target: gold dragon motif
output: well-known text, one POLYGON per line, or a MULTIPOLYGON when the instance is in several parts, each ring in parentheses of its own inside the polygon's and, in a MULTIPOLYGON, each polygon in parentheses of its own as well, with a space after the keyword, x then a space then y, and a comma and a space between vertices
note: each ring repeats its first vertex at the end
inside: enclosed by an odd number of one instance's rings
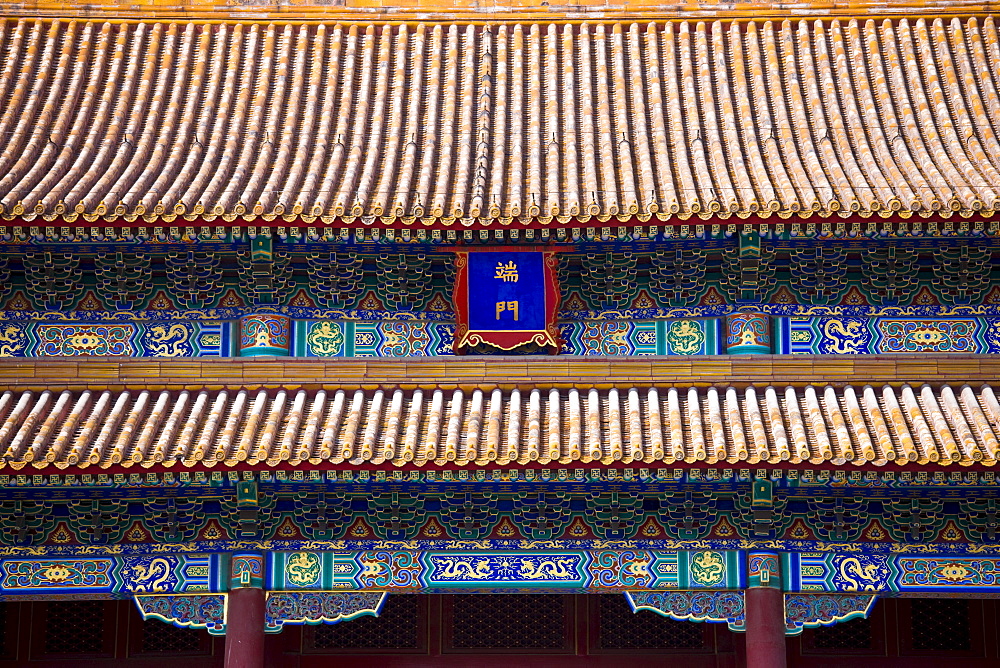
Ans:
POLYGON ((448 578, 455 578, 464 577, 470 579, 486 579, 490 576, 489 569, 489 559, 480 559, 476 561, 474 566, 471 559, 467 560, 452 560, 446 561, 442 569, 441 577, 448 578))
POLYGON ((182 346, 187 342, 189 331, 187 327, 178 323, 168 325, 154 325, 148 328, 147 350, 156 356, 169 357, 185 356, 189 353, 182 346))
POLYGON ((166 591, 168 582, 172 574, 170 562, 164 558, 155 558, 147 564, 134 564, 131 569, 135 577, 135 592, 155 593, 166 591))
POLYGON ((567 559, 554 558, 540 561, 537 566, 531 561, 527 559, 522 559, 520 563, 520 575, 528 579, 541 579, 546 578, 551 579, 572 577, 573 574, 567 569, 567 565, 572 561, 567 559))
POLYGON ((22 345, 24 338, 24 333, 20 327, 13 325, 6 325, 0 333, 0 357, 12 357, 16 355, 22 345))
POLYGON ((860 560, 854 557, 850 557, 842 561, 840 565, 840 575, 848 586, 854 591, 877 591, 878 564, 869 564, 863 565, 860 560))
POLYGON ((861 329, 861 323, 857 322, 845 322, 833 319, 826 322, 824 326, 824 334, 834 342, 830 344, 829 352, 841 354, 851 354, 858 353, 859 349, 861 329))

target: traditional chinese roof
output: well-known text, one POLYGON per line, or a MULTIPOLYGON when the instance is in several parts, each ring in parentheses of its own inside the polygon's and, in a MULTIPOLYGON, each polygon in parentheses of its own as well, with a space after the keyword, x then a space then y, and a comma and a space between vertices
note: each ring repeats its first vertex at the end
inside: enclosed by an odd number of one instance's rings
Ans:
MULTIPOLYGON (((118 380, 145 367, 152 376, 127 388, 58 389, 57 365, 10 363, 2 370, 33 369, 50 378, 52 389, 12 389, 0 394, 0 467, 18 470, 128 467, 394 465, 400 467, 518 465, 631 464, 780 465, 802 463, 836 465, 936 464, 994 465, 1000 455, 1000 407, 993 385, 865 383, 863 377, 836 385, 784 382, 798 363, 808 378, 810 363, 741 359, 744 371, 756 367, 757 384, 740 377, 704 384, 714 360, 659 361, 677 377, 685 367, 698 384, 671 382, 627 383, 620 378, 642 376, 658 362, 622 360, 602 383, 586 380, 601 369, 580 360, 539 361, 540 371, 572 378, 571 365, 578 364, 577 382, 490 383, 504 372, 473 369, 484 361, 461 360, 416 364, 408 386, 374 382, 391 364, 371 362, 372 377, 351 380, 352 365, 342 361, 312 364, 317 369, 345 367, 347 381, 314 382, 296 389, 231 382, 227 386, 175 387, 147 361, 88 363, 77 381, 118 380), (457 369, 450 382, 426 383, 428 377, 447 374, 449 364, 457 369)), ((964 369, 971 377, 989 372, 990 361, 976 357, 940 364, 954 372, 964 369)), ((219 360, 215 366, 271 372, 280 380, 282 365, 219 360)), ((158 362, 176 377, 196 377, 196 369, 186 361, 158 362)), ((924 365, 919 356, 909 357, 911 374, 935 376, 935 357, 924 365)), ((867 367, 886 378, 897 372, 889 367, 903 357, 867 367)), ((305 365, 284 363, 300 380, 309 377, 305 365)), ((505 358, 496 363, 528 367, 528 361, 505 358)))
POLYGON ((166 221, 267 220, 349 222, 358 216, 374 216, 370 224, 479 222, 580 223, 685 219, 693 215, 818 215, 1000 210, 1000 103, 995 81, 1000 71, 1000 41, 994 19, 858 20, 658 24, 362 25, 233 24, 6 20, 0 24, 0 138, 0 215, 5 219, 166 221))

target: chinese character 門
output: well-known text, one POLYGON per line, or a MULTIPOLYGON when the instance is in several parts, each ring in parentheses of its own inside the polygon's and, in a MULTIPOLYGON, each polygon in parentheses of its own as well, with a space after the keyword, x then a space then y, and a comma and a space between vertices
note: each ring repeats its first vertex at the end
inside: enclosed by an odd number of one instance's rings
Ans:
POLYGON ((502 313, 507 312, 512 313, 514 321, 518 321, 519 309, 519 305, 518 301, 498 301, 496 304, 496 319, 499 320, 502 313))
POLYGON ((518 276, 517 267, 513 260, 506 263, 507 264, 498 263, 495 274, 495 278, 503 280, 505 282, 518 282, 518 276))

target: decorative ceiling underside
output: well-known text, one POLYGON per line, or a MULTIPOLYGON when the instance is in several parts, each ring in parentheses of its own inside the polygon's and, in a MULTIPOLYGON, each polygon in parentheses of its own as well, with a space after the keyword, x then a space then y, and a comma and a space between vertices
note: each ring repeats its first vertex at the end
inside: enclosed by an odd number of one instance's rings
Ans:
POLYGON ((743 465, 809 462, 813 464, 995 464, 1000 453, 1000 403, 991 387, 891 388, 855 387, 664 388, 660 389, 480 390, 260 391, 6 392, 0 396, 0 449, 3 467, 32 469, 128 466, 330 464, 418 466, 447 465, 687 463, 743 465))
POLYGON ((173 222, 245 219, 335 223, 366 215, 365 224, 511 224, 635 222, 722 216, 962 212, 1000 210, 1000 41, 993 18, 965 20, 704 23, 462 26, 296 25, 7 21, 0 23, 0 138, 0 216, 7 220, 173 222))

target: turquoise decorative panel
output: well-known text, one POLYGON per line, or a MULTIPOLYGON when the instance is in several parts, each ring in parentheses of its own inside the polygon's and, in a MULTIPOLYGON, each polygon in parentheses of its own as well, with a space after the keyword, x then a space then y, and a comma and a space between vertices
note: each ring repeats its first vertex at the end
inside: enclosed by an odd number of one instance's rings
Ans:
POLYGON ((416 590, 486 588, 623 590, 627 588, 678 589, 735 589, 745 585, 746 578, 741 552, 730 550, 683 551, 639 549, 615 549, 545 552, 505 550, 497 543, 496 548, 472 552, 463 550, 455 552, 398 550, 272 552, 267 555, 267 588, 271 590, 302 590, 325 591, 348 589, 416 590))
POLYGON ((677 319, 640 321, 618 320, 594 320, 579 322, 564 323, 560 327, 564 342, 561 352, 565 354, 621 356, 626 355, 702 355, 718 353, 718 323, 716 319, 677 319))
POLYGON ((714 319, 686 319, 660 320, 656 321, 657 337, 657 355, 710 355, 719 354, 719 330, 720 320, 714 319))
POLYGON ((735 551, 705 551, 680 552, 679 588, 699 589, 738 588, 744 585, 744 581, 741 554, 735 551))
POLYGON ((592 355, 649 355, 656 354, 657 333, 654 322, 632 322, 624 320, 603 320, 566 323, 559 326, 563 340, 562 353, 567 354, 592 355))
POLYGON ((423 321, 386 321, 375 323, 357 323, 355 334, 355 356, 395 357, 452 355, 452 343, 454 335, 454 325, 423 321))
POLYGON ((345 344, 349 336, 353 347, 353 338, 354 322, 319 321, 303 321, 295 324, 293 355, 298 356, 335 357, 347 356, 347 348, 345 344), (351 331, 350 335, 346 331, 349 327, 351 331))
POLYGON ((455 326, 451 323, 428 321, 378 321, 366 322, 344 321, 304 321, 296 323, 296 330, 294 354, 298 356, 321 357, 395 357, 451 355, 455 326))
POLYGON ((269 576, 267 588, 271 590, 318 590, 351 589, 355 587, 354 578, 360 574, 361 568, 350 553, 328 552, 276 552, 268 554, 269 564, 267 571, 269 576))

